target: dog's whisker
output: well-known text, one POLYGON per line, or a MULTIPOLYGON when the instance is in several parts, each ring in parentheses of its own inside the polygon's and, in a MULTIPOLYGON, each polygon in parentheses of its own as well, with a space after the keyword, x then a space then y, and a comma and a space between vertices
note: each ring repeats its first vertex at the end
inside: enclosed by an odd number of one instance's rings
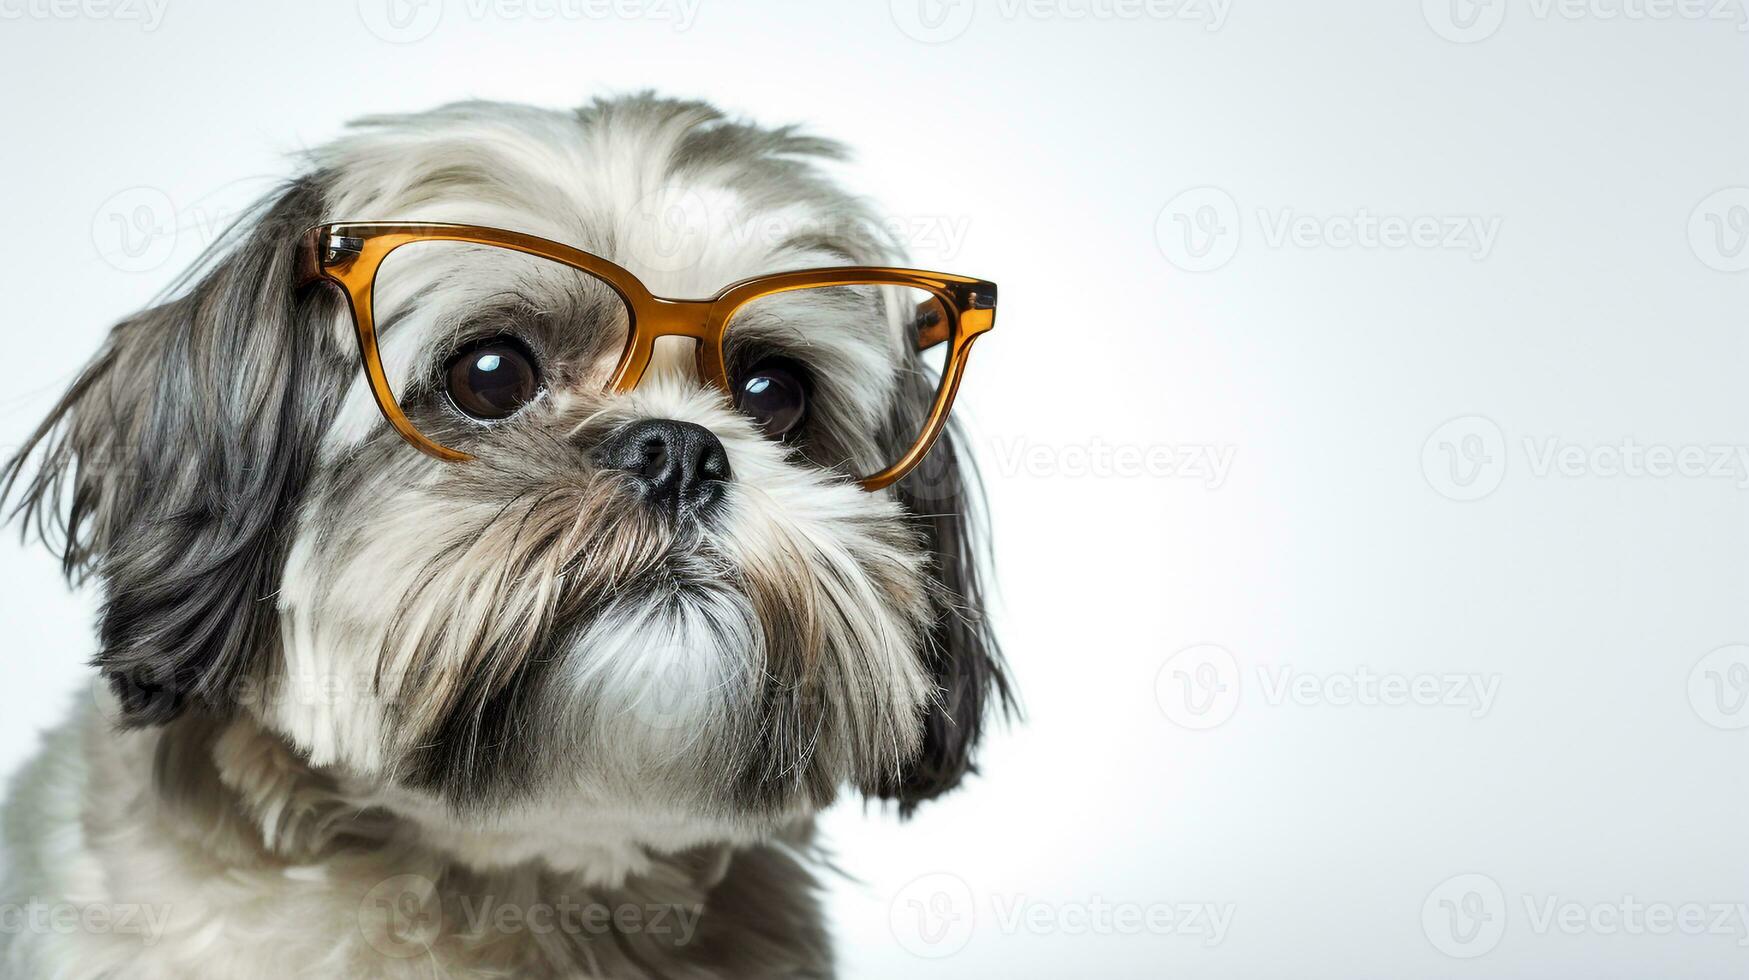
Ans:
MULTIPOLYGON (((566 112, 477 103, 363 121, 237 222, 175 292, 122 323, 0 478, 17 520, 54 535, 69 577, 94 576, 104 591, 97 666, 107 680, 35 770, 9 892, 88 902, 174 898, 166 935, 134 954, 140 974, 192 977, 207 963, 240 975, 624 976, 827 975, 828 945, 811 897, 810 821, 844 791, 895 802, 903 813, 956 786, 968 771, 986 707, 1005 703, 1007 687, 982 609, 975 483, 950 427, 929 455, 927 489, 863 490, 870 462, 909 460, 936 400, 918 353, 917 297, 857 283, 874 273, 974 295, 978 280, 891 271, 901 258, 865 201, 834 184, 826 141, 733 120, 706 106, 635 95, 566 112), (484 897, 521 908, 668 901, 713 918, 709 942, 691 943, 614 923, 602 937, 457 928, 484 897), (750 276, 761 291, 724 334, 716 307, 652 297, 703 297, 750 276), (677 262, 665 217, 703 207, 713 236, 677 262), (651 355, 629 391, 608 390, 607 373, 626 349, 651 355), (847 267, 840 287, 780 271, 810 265, 847 267), (748 898, 731 926, 713 894, 748 898), (396 924, 432 925, 416 944, 396 924)), ((0 935, 0 945, 47 959, 30 975, 107 976, 135 966, 30 936, 0 935)))

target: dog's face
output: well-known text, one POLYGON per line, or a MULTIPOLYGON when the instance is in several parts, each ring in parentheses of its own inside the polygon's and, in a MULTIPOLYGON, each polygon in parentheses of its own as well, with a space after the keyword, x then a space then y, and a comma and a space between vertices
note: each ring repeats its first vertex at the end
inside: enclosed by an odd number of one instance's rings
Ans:
POLYGON ((349 321, 335 297, 292 287, 297 232, 322 220, 373 218, 470 222, 566 241, 619 263, 661 295, 701 296, 744 276, 785 269, 894 260, 874 221, 808 161, 833 150, 815 140, 730 123, 703 106, 633 98, 568 114, 481 103, 374 121, 316 154, 314 172, 271 200, 186 295, 124 323, 43 428, 44 465, 26 489, 39 517, 57 515, 64 485, 68 569, 96 572, 106 590, 100 663, 134 725, 160 724, 185 713, 247 714, 381 804, 448 831, 623 820, 667 828, 671 843, 755 834, 829 802, 845 782, 908 807, 952 787, 967 770, 988 694, 1004 690, 979 606, 970 504, 951 440, 895 490, 865 493, 845 472, 881 458, 929 403, 896 309, 877 292, 846 291, 827 303, 794 298, 772 332, 750 327, 728 352, 734 376, 770 375, 763 398, 742 404, 700 380, 685 341, 665 340, 636 390, 611 393, 604 382, 625 342, 626 314, 601 283, 525 256, 479 248, 407 249, 376 309, 389 378, 414 424, 477 458, 461 465, 419 454, 383 421, 358 364, 349 321))

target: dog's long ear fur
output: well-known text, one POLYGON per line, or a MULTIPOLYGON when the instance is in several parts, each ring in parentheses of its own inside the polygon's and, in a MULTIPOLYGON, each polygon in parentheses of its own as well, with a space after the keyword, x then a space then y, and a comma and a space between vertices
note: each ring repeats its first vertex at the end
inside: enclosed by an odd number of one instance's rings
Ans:
POLYGON ((23 448, 0 472, 6 497, 20 488, 17 510, 60 554, 65 570, 75 582, 95 574, 104 592, 96 663, 118 694, 129 726, 164 724, 194 704, 223 713, 251 662, 278 642, 275 595, 295 510, 329 404, 334 342, 304 308, 294 281, 298 233, 319 220, 320 194, 313 179, 304 179, 271 196, 226 236, 174 297, 122 322, 23 448))
MULTIPOLYGON (((897 801, 902 816, 909 816, 919 804, 954 789, 968 773, 976 772, 973 753, 991 713, 1009 714, 1015 706, 1000 649, 987 619, 981 574, 990 554, 981 483, 971 458, 962 451, 963 433, 951 422, 922 464, 893 488, 924 539, 932 559, 934 620, 926 639, 925 660, 938 688, 938 699, 927 711, 922 749, 896 776, 873 788, 873 795, 897 801)), ((895 431, 915 432, 913 413, 926 412, 934 390, 921 388, 910 393, 898 414, 908 421, 895 424, 895 431)))

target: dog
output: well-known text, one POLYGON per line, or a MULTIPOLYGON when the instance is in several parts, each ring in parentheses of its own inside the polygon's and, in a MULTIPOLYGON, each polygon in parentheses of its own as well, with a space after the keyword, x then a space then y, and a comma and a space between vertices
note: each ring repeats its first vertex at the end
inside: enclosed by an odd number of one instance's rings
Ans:
MULTIPOLYGON (((622 286, 527 253, 469 243, 377 272, 369 338, 333 271, 366 247, 324 222, 388 220, 499 229, 594 256, 659 297, 710 296, 731 281, 809 267, 881 266, 900 257, 878 217, 830 176, 841 147, 791 128, 761 128, 703 104, 645 94, 597 100, 571 112, 479 101, 357 121, 238 223, 162 302, 121 322, 3 475, 17 517, 57 549, 69 578, 101 587, 97 682, 12 783, 4 815, 5 976, 62 980, 275 977, 819 977, 833 974, 831 938, 820 907, 814 816, 848 790, 907 815, 971 774, 980 733, 1013 702, 984 606, 987 539, 977 478, 951 423, 906 477, 884 486, 853 478, 905 451, 938 397, 910 315, 884 286, 808 293, 803 326, 727 339, 729 391, 702 378, 697 336, 658 336, 633 387, 608 382, 633 323, 622 286)), ((648 299, 651 316, 703 307, 648 299)))

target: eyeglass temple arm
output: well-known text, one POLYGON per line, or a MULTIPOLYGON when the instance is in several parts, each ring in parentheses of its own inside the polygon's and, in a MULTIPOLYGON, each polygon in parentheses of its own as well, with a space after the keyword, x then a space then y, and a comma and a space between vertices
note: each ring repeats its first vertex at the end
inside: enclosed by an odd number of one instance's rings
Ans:
POLYGON ((917 308, 914 323, 916 346, 919 351, 926 350, 949 339, 949 328, 938 301, 932 298, 919 304, 917 308))
POLYGON ((300 288, 327 278, 324 272, 324 252, 329 263, 351 255, 356 255, 363 245, 363 239, 344 237, 333 234, 333 226, 324 225, 311 228, 302 235, 297 251, 295 263, 295 284, 300 288))
MULTIPOLYGON (((916 346, 919 351, 926 350, 951 339, 951 330, 938 299, 932 298, 919 304, 913 321, 916 339, 916 346)), ((962 310, 993 310, 996 302, 996 288, 994 283, 978 282, 957 285, 955 298, 962 310)))
POLYGON ((295 285, 301 289, 322 278, 321 267, 318 259, 320 242, 327 232, 326 226, 319 226, 307 230, 300 238, 295 261, 295 285))

